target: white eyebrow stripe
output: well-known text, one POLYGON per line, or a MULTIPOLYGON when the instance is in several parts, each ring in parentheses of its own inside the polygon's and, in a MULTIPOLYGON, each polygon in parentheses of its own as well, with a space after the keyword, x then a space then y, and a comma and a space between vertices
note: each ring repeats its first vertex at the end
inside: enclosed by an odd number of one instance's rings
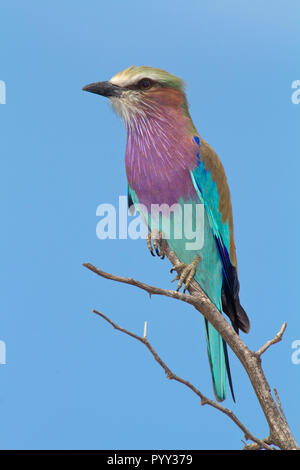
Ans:
POLYGON ((180 78, 165 71, 161 69, 144 66, 132 66, 115 75, 110 79, 110 83, 122 87, 129 87, 138 83, 141 79, 145 79, 147 78, 162 85, 170 86, 183 91, 185 90, 185 82, 180 78))
POLYGON ((130 76, 115 75, 115 76, 111 78, 110 83, 117 85, 121 87, 124 87, 136 84, 138 81, 144 78, 147 78, 158 81, 159 77, 156 74, 150 73, 141 72, 132 75, 129 77, 130 76), (152 75, 156 75, 154 78, 152 75))

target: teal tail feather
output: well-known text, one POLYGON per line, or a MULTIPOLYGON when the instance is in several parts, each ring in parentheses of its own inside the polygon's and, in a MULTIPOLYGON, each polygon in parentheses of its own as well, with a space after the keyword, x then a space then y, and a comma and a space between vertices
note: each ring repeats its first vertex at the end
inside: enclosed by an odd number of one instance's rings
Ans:
POLYGON ((217 400, 222 401, 225 399, 227 386, 226 375, 228 376, 229 383, 233 399, 235 401, 229 365, 227 346, 225 342, 213 326, 204 318, 207 345, 207 349, 213 384, 214 392, 217 400))

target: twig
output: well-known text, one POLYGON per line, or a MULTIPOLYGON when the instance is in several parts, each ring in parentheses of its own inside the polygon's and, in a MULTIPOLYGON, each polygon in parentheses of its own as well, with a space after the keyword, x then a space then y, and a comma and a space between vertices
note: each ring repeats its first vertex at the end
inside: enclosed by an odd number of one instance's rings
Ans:
POLYGON ((266 342, 256 353, 257 356, 261 356, 270 346, 277 343, 281 341, 284 333, 287 326, 287 324, 285 321, 276 335, 273 339, 266 342))
POLYGON ((284 413, 282 405, 276 388, 274 388, 274 392, 279 409, 280 412, 282 417, 286 420, 285 413, 284 413))
MULTIPOLYGON (((258 443, 255 443, 251 444, 245 444, 243 450, 261 450, 263 447, 258 443)), ((264 443, 270 446, 271 444, 272 446, 273 442, 270 436, 268 436, 268 437, 261 440, 264 443)), ((275 448, 271 448, 272 450, 276 450, 275 448)))
POLYGON ((263 448, 269 450, 274 450, 264 441, 259 439, 250 432, 241 422, 233 412, 233 411, 208 398, 198 389, 188 381, 174 374, 153 348, 149 341, 144 334, 144 337, 139 336, 126 329, 121 327, 104 314, 94 309, 93 312, 94 313, 101 317, 117 330, 131 337, 144 344, 158 363, 163 369, 168 379, 177 381, 192 390, 200 399, 201 405, 208 405, 220 411, 229 417, 243 432, 246 438, 247 439, 251 439, 259 448, 263 448))

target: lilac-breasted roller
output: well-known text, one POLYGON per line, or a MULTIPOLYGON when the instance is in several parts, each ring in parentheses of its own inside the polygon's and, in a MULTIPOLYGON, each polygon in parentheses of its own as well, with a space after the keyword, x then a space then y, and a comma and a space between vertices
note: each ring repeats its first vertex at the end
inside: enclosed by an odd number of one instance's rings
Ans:
MULTIPOLYGON (((240 303, 236 253, 234 240, 232 208, 229 188, 223 166, 217 155, 207 142, 200 137, 190 117, 183 80, 163 70, 144 66, 132 66, 114 76, 110 81, 92 83, 82 89, 108 97, 114 108, 124 121, 127 131, 127 141, 125 159, 128 187, 129 205, 134 204, 148 225, 151 234, 157 231, 166 238, 168 245, 175 253, 180 262, 175 268, 179 282, 178 286, 187 289, 192 278, 196 281, 221 313, 227 314, 236 332, 243 331, 248 333, 250 326, 249 320, 240 303), (202 233, 202 243, 196 246, 191 243, 185 232, 185 226, 189 224, 202 233), (202 208, 202 223, 198 223, 197 208, 200 204, 202 208), (170 231, 164 234, 164 222, 169 222, 170 231), (154 206, 164 209, 154 215, 152 210, 154 206), (187 217, 181 215, 190 206, 187 217), (178 229, 183 229, 178 237, 178 229)), ((226 343, 212 325, 204 319, 209 361, 216 398, 220 401, 224 400, 226 393, 226 374, 232 388, 226 343)), ((157 254, 164 254, 159 252, 157 240, 152 236, 157 254)), ((148 237, 148 246, 151 250, 151 239, 148 237)))

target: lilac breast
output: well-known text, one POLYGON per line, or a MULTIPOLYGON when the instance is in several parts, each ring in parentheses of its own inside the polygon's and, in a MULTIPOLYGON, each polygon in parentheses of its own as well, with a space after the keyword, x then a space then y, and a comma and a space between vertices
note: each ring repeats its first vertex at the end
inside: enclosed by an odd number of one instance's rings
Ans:
POLYGON ((196 166, 198 147, 188 129, 189 119, 181 113, 175 113, 169 110, 163 110, 159 113, 142 115, 137 115, 127 128, 127 142, 125 160, 127 177, 130 187, 136 192, 139 202, 143 204, 150 210, 152 204, 166 204, 170 206, 178 202, 180 198, 187 200, 196 198, 196 193, 190 175, 190 170, 196 166))

